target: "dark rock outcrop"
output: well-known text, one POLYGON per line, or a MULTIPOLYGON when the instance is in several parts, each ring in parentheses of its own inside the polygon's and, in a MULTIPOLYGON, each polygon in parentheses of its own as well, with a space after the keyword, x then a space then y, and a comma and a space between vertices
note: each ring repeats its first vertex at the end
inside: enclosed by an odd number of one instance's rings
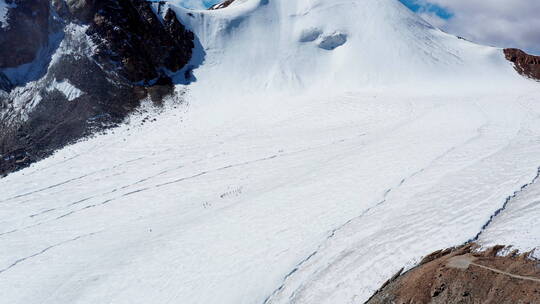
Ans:
MULTIPOLYGON (((74 18, 79 20, 83 22, 90 22, 99 8, 95 5, 98 3, 103 1, 99 0, 65 0, 65 4, 69 12, 74 18)), ((60 0, 56 2, 64 2, 60 0)))
POLYGON ((121 75, 132 82, 151 83, 161 76, 166 77, 163 68, 175 73, 187 64, 191 58, 194 37, 193 33, 189 32, 178 20, 172 10, 167 11, 162 23, 153 12, 148 1, 140 0, 122 1, 102 0, 96 6, 96 13, 90 27, 87 32, 97 46, 96 59, 111 69, 118 70, 121 75))
MULTIPOLYGON (((0 42, 10 51, 0 55, 0 108, 0 127, 3 131, 0 135, 0 176, 19 169, 50 155, 56 150, 79 139, 122 122, 126 116, 138 107, 142 99, 149 97, 158 106, 164 97, 173 93, 174 83, 171 74, 182 78, 194 48, 194 34, 187 30, 177 18, 173 11, 166 11, 162 20, 154 13, 149 2, 142 0, 18 0, 16 8, 10 10, 10 28, 0 33, 0 42), (1 69, 18 67, 33 62, 40 62, 44 72, 26 82, 14 82, 1 69), (63 86, 73 87, 80 93, 69 96, 62 90, 63 86), (26 31, 36 37, 32 42, 26 45, 26 31), (12 49, 20 48, 23 55, 20 59, 12 49), (58 37, 58 43, 53 45, 51 37, 58 37), (36 20, 32 15, 40 15, 36 20), (51 62, 53 52, 55 60, 51 62)), ((36 71, 40 67, 31 67, 36 71)))
POLYGON ((496 303, 503 304, 526 303, 540 303, 540 271, 539 262, 529 258, 528 254, 518 254, 514 252, 502 256, 498 254, 505 246, 498 246, 484 252, 477 252, 474 245, 467 245, 461 247, 438 251, 425 258, 418 266, 403 274, 394 276, 366 303, 371 304, 415 304, 430 303, 437 304, 496 303))
POLYGON ((4 91, 7 92, 11 91, 12 87, 13 87, 10 81, 4 73, 0 72, 0 91, 4 91))
POLYGON ((209 8, 209 10, 213 10, 222 9, 227 7, 231 5, 235 0, 226 0, 222 2, 214 5, 209 8))
POLYGON ((504 52, 506 59, 514 63, 514 66, 517 72, 522 75, 540 81, 540 56, 530 55, 523 51, 518 49, 505 49, 504 52))

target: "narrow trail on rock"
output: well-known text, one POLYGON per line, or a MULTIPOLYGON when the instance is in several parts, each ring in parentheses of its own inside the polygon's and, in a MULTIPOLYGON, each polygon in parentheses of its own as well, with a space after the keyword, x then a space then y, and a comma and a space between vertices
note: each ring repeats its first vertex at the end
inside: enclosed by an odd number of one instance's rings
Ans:
POLYGON ((523 276, 514 274, 504 271, 494 268, 487 266, 482 265, 472 262, 471 261, 471 265, 472 265, 497 273, 509 276, 513 278, 525 280, 532 281, 539 283, 540 283, 540 279, 538 278, 531 277, 527 276, 523 276))
POLYGON ((462 255, 460 256, 456 256, 450 259, 446 266, 450 266, 449 267, 463 270, 467 270, 471 265, 500 274, 509 276, 510 277, 518 279, 531 281, 540 283, 540 278, 537 278, 528 276, 524 276, 515 274, 495 268, 479 264, 474 262, 477 259, 473 256, 467 255, 462 255))

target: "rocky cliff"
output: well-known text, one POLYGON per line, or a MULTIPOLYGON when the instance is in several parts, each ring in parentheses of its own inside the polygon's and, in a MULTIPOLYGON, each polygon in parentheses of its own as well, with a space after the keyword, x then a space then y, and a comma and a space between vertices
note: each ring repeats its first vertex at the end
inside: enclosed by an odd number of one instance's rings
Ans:
POLYGON ((511 49, 505 49, 504 52, 507 59, 508 60, 514 63, 514 67, 518 73, 526 77, 537 80, 540 80, 540 56, 530 55, 520 49, 511 49))
POLYGON ((165 96, 173 93, 174 81, 185 80, 183 75, 192 56, 194 45, 194 35, 184 27, 173 12, 169 10, 158 15, 150 2, 142 0, 12 0, 13 7, 8 12, 7 18, 9 25, 0 29, 0 102, 0 128, 4 131, 0 136, 0 175, 16 170, 45 157, 69 143, 88 135, 121 122, 128 114, 139 106, 141 100, 149 96, 155 102, 159 102, 165 96))

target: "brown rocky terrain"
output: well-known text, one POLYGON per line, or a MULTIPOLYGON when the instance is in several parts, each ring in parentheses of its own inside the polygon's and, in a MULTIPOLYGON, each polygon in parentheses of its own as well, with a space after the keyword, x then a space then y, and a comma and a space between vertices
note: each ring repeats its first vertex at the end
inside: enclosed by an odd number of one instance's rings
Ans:
POLYGON ((504 52, 506 59, 514 63, 514 66, 517 72, 522 75, 536 80, 540 80, 540 56, 536 56, 528 54, 522 50, 518 49, 510 48, 512 49, 505 49, 504 52))
POLYGON ((474 243, 464 246, 435 252, 426 257, 418 266, 403 274, 398 274, 388 281, 367 303, 372 304, 419 304, 423 303, 444 304, 474 304, 478 303, 509 304, 525 303, 534 304, 540 303, 540 262, 529 258, 529 254, 519 254, 515 252, 502 256, 498 253, 505 247, 498 246, 484 252, 476 252, 474 243))

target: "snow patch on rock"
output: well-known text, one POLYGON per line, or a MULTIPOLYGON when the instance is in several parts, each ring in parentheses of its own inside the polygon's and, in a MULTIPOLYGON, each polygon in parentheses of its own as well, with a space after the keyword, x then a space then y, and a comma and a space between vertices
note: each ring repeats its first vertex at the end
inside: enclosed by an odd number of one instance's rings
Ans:
POLYGON ((0 28, 5 28, 9 26, 8 19, 8 13, 10 8, 14 8, 17 6, 14 4, 9 4, 4 1, 6 0, 0 0, 0 28))
POLYGON ((84 94, 85 93, 73 85, 66 79, 61 81, 57 81, 55 78, 54 81, 47 87, 47 91, 50 92, 56 90, 57 90, 63 94, 69 101, 72 101, 76 99, 84 94))

